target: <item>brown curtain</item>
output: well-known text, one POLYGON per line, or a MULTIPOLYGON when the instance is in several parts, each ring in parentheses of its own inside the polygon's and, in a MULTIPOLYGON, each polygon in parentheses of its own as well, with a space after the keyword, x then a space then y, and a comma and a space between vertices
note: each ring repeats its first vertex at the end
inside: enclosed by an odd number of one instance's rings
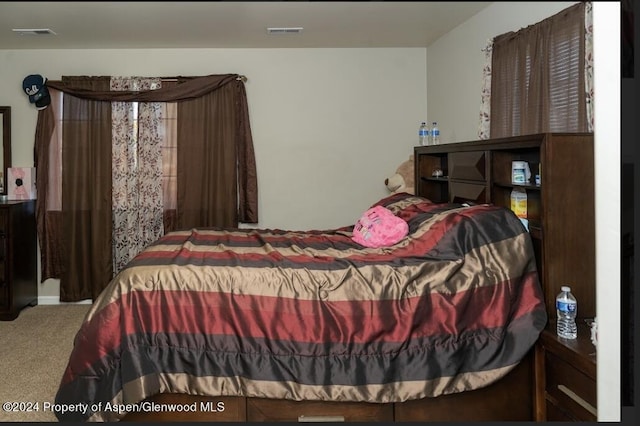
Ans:
MULTIPOLYGON (((62 148, 62 207, 64 268, 60 280, 60 301, 74 301, 86 299, 95 299, 112 277, 111 235, 112 231, 111 197, 112 181, 111 156, 111 103, 82 99, 72 96, 64 96, 62 131, 64 136, 62 148)), ((63 77, 62 81, 70 85, 91 90, 109 90, 110 77, 93 78, 89 77, 63 77)))
POLYGON ((547 132, 588 132, 586 105, 584 54, 585 50, 584 3, 578 3, 538 23, 515 32, 506 33, 494 38, 492 56, 491 97, 491 115, 490 134, 492 138, 547 132))
POLYGON ((51 91, 52 101, 50 107, 39 111, 35 135, 36 145, 34 151, 34 164, 37 170, 38 179, 37 190, 36 210, 37 232, 39 236, 39 240, 41 259, 41 282, 51 278, 59 278, 63 272, 62 258, 63 248, 61 239, 62 223, 62 212, 60 208, 61 200, 58 204, 52 199, 60 195, 55 193, 58 188, 51 188, 52 183, 59 179, 54 170, 56 169, 51 152, 54 140, 55 120, 53 111, 56 106, 55 97, 57 92, 51 91))
POLYGON ((248 119, 247 104, 241 100, 246 99, 243 83, 237 81, 199 98, 178 103, 178 149, 177 160, 178 186, 177 195, 178 199, 177 228, 182 229, 197 227, 237 227, 239 221, 248 222, 257 217, 256 204, 248 201, 247 194, 256 193, 256 183, 253 147, 248 119), (249 164, 245 162, 238 163, 236 158, 244 158, 249 164))
POLYGON ((72 96, 65 96, 63 130, 64 137, 62 167, 62 212, 58 212, 47 203, 50 161, 45 158, 49 153, 55 125, 50 108, 39 111, 35 145, 35 160, 39 175, 37 210, 38 229, 42 250, 42 278, 61 278, 60 300, 70 302, 89 298, 94 299, 111 279, 111 132, 110 101, 186 103, 178 114, 186 123, 179 125, 178 152, 178 197, 177 214, 180 229, 200 226, 237 226, 239 221, 257 224, 258 218, 255 161, 243 81, 236 73, 201 77, 178 78, 179 84, 148 91, 108 91, 110 77, 66 77, 61 81, 48 81, 46 86, 72 96), (181 142, 198 146, 197 152, 189 153, 180 146, 181 142), (191 172, 197 163, 201 174, 191 172))

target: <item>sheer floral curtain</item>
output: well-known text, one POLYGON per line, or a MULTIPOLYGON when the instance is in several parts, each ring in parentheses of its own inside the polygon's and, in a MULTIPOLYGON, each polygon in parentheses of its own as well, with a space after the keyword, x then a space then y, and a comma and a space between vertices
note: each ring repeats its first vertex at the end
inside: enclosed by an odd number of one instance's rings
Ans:
POLYGON ((593 87, 592 2, 583 2, 570 7, 547 19, 516 32, 506 33, 489 40, 485 49, 485 63, 482 74, 483 82, 481 94, 478 135, 478 139, 547 131, 593 131, 593 87), (500 124, 492 118, 492 114, 499 118, 500 124), (496 57, 496 42, 499 50, 496 57), (495 73, 496 61, 499 65, 495 73), (573 69, 566 68, 568 63, 573 69))
POLYGON ((586 107, 588 132, 593 132, 594 128, 593 101, 594 97, 593 76, 593 23, 592 2, 586 2, 584 11, 585 33, 585 50, 584 54, 585 58, 585 67, 584 71, 585 75, 585 92, 587 108, 586 107))
MULTIPOLYGON (((163 144, 162 113, 164 109, 162 104, 158 102, 139 103, 135 102, 112 102, 112 163, 113 253, 114 275, 118 272, 137 254, 163 234, 163 144)), ((159 89, 162 85, 160 78, 122 77, 112 77, 110 83, 110 91, 134 91, 159 89)))
POLYGON ((482 82, 483 82, 481 94, 480 111, 478 134, 478 139, 486 139, 490 138, 491 94, 491 70, 492 54, 493 40, 491 39, 487 41, 487 45, 483 50, 485 54, 485 64, 482 71, 482 82))

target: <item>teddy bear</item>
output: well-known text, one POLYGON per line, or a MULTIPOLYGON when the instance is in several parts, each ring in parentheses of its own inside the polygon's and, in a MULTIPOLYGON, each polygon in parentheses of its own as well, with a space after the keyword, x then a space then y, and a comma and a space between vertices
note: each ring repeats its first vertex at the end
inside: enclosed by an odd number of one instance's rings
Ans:
POLYGON ((414 155, 412 154, 407 161, 400 164, 395 173, 395 174, 384 180, 384 182, 389 191, 393 193, 399 193, 404 192, 415 195, 414 155))

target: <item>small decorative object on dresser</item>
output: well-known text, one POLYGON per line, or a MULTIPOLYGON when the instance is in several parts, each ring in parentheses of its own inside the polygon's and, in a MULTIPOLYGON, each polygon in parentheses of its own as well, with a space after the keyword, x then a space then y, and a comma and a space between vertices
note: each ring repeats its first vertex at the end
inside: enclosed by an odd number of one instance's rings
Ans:
POLYGON ((36 199, 36 185, 35 181, 36 177, 36 169, 32 167, 9 167, 8 172, 7 187, 9 200, 27 200, 36 199))
POLYGON ((27 201, 0 201, 0 320, 13 320, 18 316, 21 309, 28 305, 37 305, 37 256, 36 241, 35 200, 27 201))

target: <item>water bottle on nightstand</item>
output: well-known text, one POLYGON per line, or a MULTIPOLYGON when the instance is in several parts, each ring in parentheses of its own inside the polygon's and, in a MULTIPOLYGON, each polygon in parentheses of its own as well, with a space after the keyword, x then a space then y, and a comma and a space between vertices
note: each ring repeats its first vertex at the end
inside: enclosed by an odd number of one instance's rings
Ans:
POLYGON ((577 309, 577 300, 573 295, 569 286, 562 286, 561 291, 556 298, 557 322, 557 335, 562 338, 569 339, 577 339, 577 327, 576 323, 577 309))

